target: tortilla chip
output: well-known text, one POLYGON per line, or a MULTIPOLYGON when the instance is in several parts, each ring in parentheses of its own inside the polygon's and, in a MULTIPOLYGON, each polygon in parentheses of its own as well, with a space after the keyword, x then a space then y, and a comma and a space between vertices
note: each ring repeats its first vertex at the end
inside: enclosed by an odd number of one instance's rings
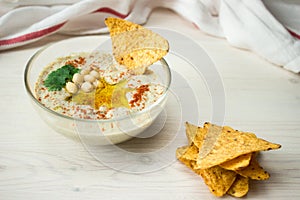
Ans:
POLYGON ((222 168, 218 166, 215 166, 210 168, 202 170, 199 170, 202 177, 205 183, 209 188, 209 189, 214 195, 219 197, 224 195, 229 189, 234 182, 236 178, 237 174, 233 171, 227 170, 222 168))
POLYGON ((266 180, 270 178, 270 174, 261 167, 258 162, 256 156, 256 154, 253 154, 250 162, 249 166, 240 170, 236 170, 236 172, 242 176, 247 177, 251 179, 258 180, 266 180))
POLYGON ((197 147, 193 144, 190 146, 189 146, 185 152, 182 157, 186 159, 191 160, 197 161, 199 151, 197 147))
POLYGON ((250 162, 252 155, 250 152, 249 154, 245 154, 233 159, 226 162, 220 164, 221 167, 228 170, 233 170, 233 171, 241 169, 247 167, 250 163, 250 162))
POLYGON ((228 194, 235 197, 242 197, 246 195, 248 193, 249 189, 249 179, 246 177, 245 177, 238 175, 235 180, 231 187, 230 188, 227 192, 227 194, 228 194))
POLYGON ((193 144, 191 146, 187 146, 179 147, 176 151, 176 156, 178 159, 181 158, 188 160, 192 160, 197 161, 198 153, 199 152, 197 147, 193 144))
POLYGON ((109 30, 112 42, 113 48, 113 54, 117 62, 122 65, 125 65, 128 69, 140 74, 144 72, 146 68, 154 63, 159 60, 168 53, 169 47, 168 41, 156 33, 139 25, 122 19, 109 17, 105 19, 105 23, 109 30))
POLYGON ((202 146, 199 153, 199 159, 202 158, 206 157, 211 151, 214 146, 214 145, 222 132, 222 127, 212 124, 208 123, 205 123, 204 129, 206 133, 203 141, 202 146))
POLYGON ((179 160, 188 167, 192 169, 192 166, 190 160, 184 158, 183 156, 189 147, 190 146, 185 146, 177 148, 176 153, 176 158, 179 160))
POLYGON ((181 158, 187 150, 189 146, 183 146, 178 148, 177 147, 176 154, 176 158, 181 158))
POLYGON ((188 139, 190 146, 193 142, 193 144, 199 148, 197 149, 201 149, 202 147, 203 142, 205 137, 207 133, 207 130, 203 128, 199 127, 198 127, 187 122, 186 123, 186 135, 188 139))
POLYGON ((188 151, 188 147, 186 145, 185 147, 181 147, 177 149, 176 154, 177 159, 180 161, 189 168, 193 170, 194 172, 202 177, 205 183, 209 188, 210 191, 216 196, 223 196, 229 189, 235 180, 235 178, 237 174, 233 171, 226 170, 218 166, 217 166, 207 169, 201 170, 203 169, 195 169, 196 164, 196 160, 190 160, 185 157, 186 152, 188 151))
POLYGON ((144 28, 140 25, 130 22, 126 20, 121 19, 117 18, 109 17, 105 19, 105 23, 109 30, 110 34, 111 37, 122 34, 122 33, 136 30, 141 29, 143 29, 144 28))
MULTIPOLYGON (((207 148, 211 151, 205 156, 200 155, 203 151, 201 148, 197 162, 197 169, 206 169, 220 164, 238 157, 242 155, 258 151, 264 151, 268 150, 277 149, 281 147, 279 144, 272 143, 262 139, 256 137, 254 134, 250 133, 228 130, 223 128, 221 132, 217 137, 216 142, 210 146, 205 145, 205 141, 202 146, 207 148)), ((205 138, 209 137, 207 134, 205 138)), ((213 134, 216 135, 218 134, 213 134)))
POLYGON ((188 140, 189 145, 192 145, 190 144, 194 143, 194 139, 197 133, 198 127, 187 122, 185 123, 186 131, 186 136, 188 140))
POLYGON ((193 170, 194 170, 195 161, 189 160, 182 157, 179 157, 178 160, 180 161, 189 168, 193 170))
POLYGON ((218 197, 228 194, 235 197, 243 197, 248 193, 249 187, 249 179, 262 180, 267 180, 270 176, 258 163, 256 156, 259 151, 281 148, 279 144, 271 143, 262 139, 257 138, 255 134, 235 130, 228 126, 220 127, 206 122, 203 127, 203 128, 195 126, 186 122, 186 134, 189 142, 188 146, 181 147, 177 149, 176 154, 177 158, 196 173, 201 176, 211 192, 218 197))
POLYGON ((188 157, 189 153, 189 146, 185 146, 177 148, 176 153, 176 155, 177 159, 187 166, 187 167, 191 169, 195 172, 200 175, 200 170, 194 169, 195 164, 196 166, 196 162, 195 160, 191 160, 189 156, 188 157))

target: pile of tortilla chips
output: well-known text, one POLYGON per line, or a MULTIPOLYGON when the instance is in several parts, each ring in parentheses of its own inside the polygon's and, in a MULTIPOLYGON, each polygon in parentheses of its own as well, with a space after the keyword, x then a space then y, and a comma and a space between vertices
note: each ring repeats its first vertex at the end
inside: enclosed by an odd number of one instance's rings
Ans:
POLYGON ((259 164, 256 157, 259 151, 264 151, 278 149, 282 146, 256 137, 256 135, 252 133, 242 132, 231 128, 227 126, 222 127, 215 125, 206 122, 203 127, 198 127, 188 123, 186 123, 186 135, 188 139, 189 145, 178 148, 176 152, 177 158, 188 167, 201 176, 211 192, 216 196, 220 197, 227 194, 237 197, 241 197, 246 195, 249 189, 249 179, 258 180, 265 180, 270 177, 269 173, 264 170, 259 164))
POLYGON ((125 66, 130 70, 136 74, 143 74, 146 68, 162 58, 162 57, 168 53, 169 47, 168 41, 161 36, 148 29, 147 29, 142 26, 119 18, 114 18, 110 17, 105 19, 105 23, 109 30, 112 42, 113 50, 113 54, 115 58, 118 63, 125 66))

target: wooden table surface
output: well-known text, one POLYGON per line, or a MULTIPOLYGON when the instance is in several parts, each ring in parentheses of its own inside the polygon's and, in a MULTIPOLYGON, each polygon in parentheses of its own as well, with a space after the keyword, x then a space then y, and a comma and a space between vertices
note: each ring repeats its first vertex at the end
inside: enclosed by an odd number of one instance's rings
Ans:
MULTIPOLYGON (((0 200, 39 199, 132 199, 219 199, 210 194, 202 179, 184 166, 175 159, 175 151, 173 162, 152 172, 138 173, 133 173, 116 170, 95 158, 81 143, 75 142, 55 132, 45 124, 34 110, 25 91, 23 80, 23 74, 26 62, 37 50, 50 42, 63 40, 70 37, 57 34, 29 45, 6 51, 0 52, 0 108, 1 112, 0 119, 1 124, 0 135, 0 200)), ((259 136, 273 142, 282 144, 282 149, 275 151, 263 152, 260 158, 261 165, 272 175, 268 181, 251 181, 250 190, 246 199, 270 199, 277 200, 286 199, 293 200, 300 199, 300 80, 299 75, 292 73, 270 63, 253 53, 231 47, 225 40, 212 37, 204 34, 189 23, 171 11, 161 9, 157 9, 152 14, 146 26, 172 29, 191 38, 205 50, 214 63, 221 77, 225 93, 225 104, 224 123, 237 129, 253 132, 259 136)), ((165 140, 153 140, 144 142, 132 140, 122 145, 127 148, 138 146, 138 149, 151 149, 154 145, 150 142, 159 144, 165 140)), ((209 115, 210 109, 206 110, 204 105, 202 113, 198 113, 199 123, 210 120, 209 115)), ((182 139, 182 144, 187 142, 184 137, 184 130, 178 133, 182 139)), ((229 195, 222 199, 233 199, 229 195)), ((172 122, 171 115, 170 122, 176 125, 177 121, 172 122)), ((182 119, 181 123, 188 119, 182 119)))

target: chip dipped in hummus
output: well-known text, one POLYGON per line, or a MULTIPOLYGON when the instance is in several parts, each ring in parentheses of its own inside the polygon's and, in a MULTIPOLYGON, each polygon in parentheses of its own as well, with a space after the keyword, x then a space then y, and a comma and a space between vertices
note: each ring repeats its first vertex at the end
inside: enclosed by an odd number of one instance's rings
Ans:
POLYGON ((169 49, 169 45, 167 40, 158 34, 137 24, 118 18, 114 18, 110 17, 105 19, 105 23, 109 30, 112 42, 113 50, 113 54, 115 58, 118 63, 125 66, 134 73, 138 74, 142 74, 146 68, 159 60, 168 53, 169 49))

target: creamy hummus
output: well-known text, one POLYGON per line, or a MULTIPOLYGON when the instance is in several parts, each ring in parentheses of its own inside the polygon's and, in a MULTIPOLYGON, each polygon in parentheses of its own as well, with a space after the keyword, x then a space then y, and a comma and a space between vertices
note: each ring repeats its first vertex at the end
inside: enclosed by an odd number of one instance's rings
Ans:
POLYGON ((164 86, 159 83, 157 75, 152 71, 148 69, 143 75, 135 75, 131 73, 124 66, 120 65, 116 62, 111 54, 97 51, 89 53, 75 53, 68 56, 58 58, 43 69, 39 76, 35 86, 35 94, 37 99, 46 107, 58 113, 71 117, 85 119, 111 119, 116 117, 125 116, 135 112, 140 111, 148 107, 159 99, 166 90, 164 86), (80 70, 77 74, 74 74, 73 79, 66 82, 66 86, 60 90, 54 91, 50 91, 45 85, 45 81, 50 73, 66 65, 71 65, 80 70))

